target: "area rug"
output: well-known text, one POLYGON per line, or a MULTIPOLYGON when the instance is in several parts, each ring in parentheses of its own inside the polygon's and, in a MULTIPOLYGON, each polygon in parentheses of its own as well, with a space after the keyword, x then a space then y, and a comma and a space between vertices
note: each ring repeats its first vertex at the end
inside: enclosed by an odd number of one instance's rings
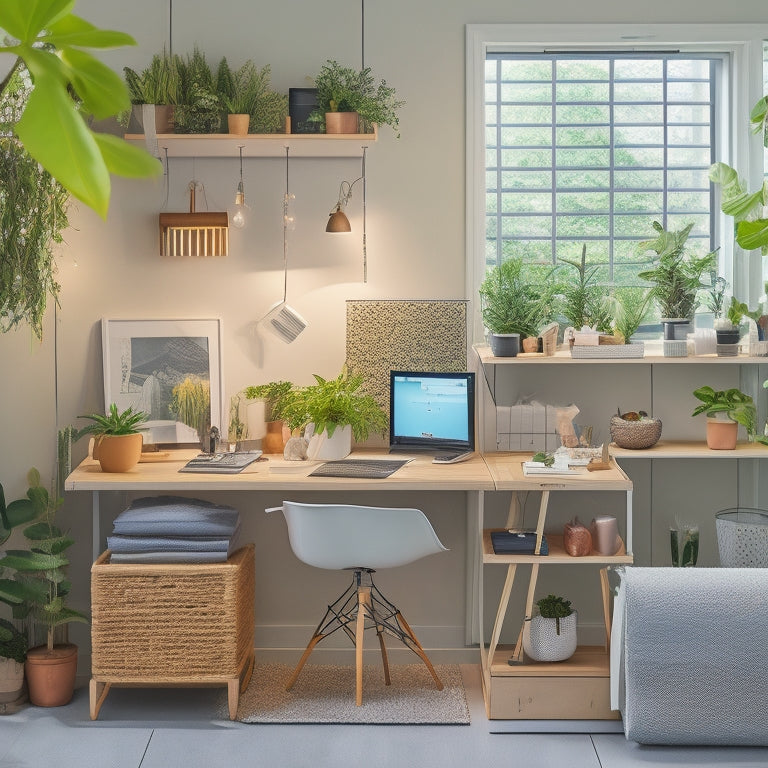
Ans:
MULTIPOLYGON (((469 724, 470 717, 459 665, 435 665, 435 669, 445 688, 439 692, 425 666, 420 664, 390 666, 391 686, 384 686, 382 667, 365 665, 363 676, 363 705, 355 706, 355 671, 354 666, 306 665, 290 693, 284 690, 293 668, 280 664, 256 664, 250 685, 240 699, 237 720, 248 723, 296 724, 302 723, 397 724, 469 724)), ((218 712, 222 718, 227 718, 226 699, 221 699, 218 712)))

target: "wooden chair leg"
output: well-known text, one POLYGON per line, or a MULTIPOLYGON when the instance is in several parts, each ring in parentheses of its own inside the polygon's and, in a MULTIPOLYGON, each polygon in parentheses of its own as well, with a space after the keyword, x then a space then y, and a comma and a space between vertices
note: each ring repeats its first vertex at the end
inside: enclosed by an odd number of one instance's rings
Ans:
POLYGON ((358 608, 356 628, 356 706, 362 706, 363 660, 364 625, 366 613, 366 603, 370 603, 370 589, 362 587, 358 589, 358 608))
POLYGON ((319 641, 325 636, 321 634, 314 634, 311 639, 291 676, 286 684, 285 690, 290 691, 312 651, 319 641))
POLYGON ((434 668, 415 635, 410 627, 400 612, 398 610, 397 618, 406 633, 416 647, 411 649, 420 657, 427 667, 436 684, 437 690, 443 690, 443 685, 434 668))
POLYGON ((229 717, 232 721, 236 720, 238 706, 239 702, 240 682, 239 678, 234 678, 227 681, 228 695, 228 705, 229 717))

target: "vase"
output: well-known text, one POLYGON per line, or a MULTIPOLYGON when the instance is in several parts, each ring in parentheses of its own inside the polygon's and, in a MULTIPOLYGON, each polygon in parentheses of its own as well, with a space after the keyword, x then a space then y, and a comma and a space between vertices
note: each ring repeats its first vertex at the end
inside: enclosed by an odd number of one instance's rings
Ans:
POLYGON ((250 114, 228 114, 227 118, 229 134, 238 135, 247 135, 249 131, 250 114))
POLYGON ((357 112, 325 112, 326 134, 354 134, 358 133, 359 117, 357 112))
POLYGON ((129 133, 144 133, 151 132, 152 126, 147 124, 148 121, 154 121, 154 130, 156 134, 166 134, 174 132, 175 107, 172 105, 133 105, 130 120, 127 131, 129 133))
POLYGON ((563 661, 571 657, 577 648, 577 612, 575 611, 568 616, 558 619, 535 616, 525 622, 523 634, 523 647, 526 655, 532 660, 542 662, 550 662, 563 661))
POLYGON ((262 440, 262 449, 265 454, 277 454, 282 455, 286 444, 291 436, 290 430, 283 420, 266 422, 266 433, 262 440))
POLYGON ((695 525, 688 525, 677 528, 670 528, 670 540, 672 567, 692 567, 696 565, 697 561, 699 546, 699 527, 695 525))
POLYGON ((38 646, 28 651, 25 670, 29 691, 30 702, 35 706, 54 707, 66 705, 72 698, 74 690, 77 666, 77 646, 70 644, 55 645, 50 652, 46 646, 38 646))
POLYGON ((663 338, 666 340, 686 340, 687 334, 692 332, 692 325, 689 319, 685 318, 662 318, 661 321, 663 328, 663 338))
POLYGON ((519 333, 503 334, 490 333, 489 340, 493 355, 497 357, 516 357, 520 350, 520 337, 519 333))
POLYGON ((103 472, 114 473, 127 472, 138 464, 141 457, 143 438, 140 433, 121 435, 105 435, 97 436, 94 442, 93 457, 99 461, 103 472))
POLYGON ((738 432, 738 423, 728 418, 719 418, 712 416, 707 416, 706 439, 708 448, 715 450, 732 450, 736 447, 738 432))

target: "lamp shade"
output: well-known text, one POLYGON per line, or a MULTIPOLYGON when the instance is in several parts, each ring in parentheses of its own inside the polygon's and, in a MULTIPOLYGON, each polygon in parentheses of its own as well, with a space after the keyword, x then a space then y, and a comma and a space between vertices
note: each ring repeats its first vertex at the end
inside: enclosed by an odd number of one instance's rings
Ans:
POLYGON ((351 232, 351 226, 349 220, 338 205, 335 210, 329 215, 329 219, 326 228, 326 232, 334 233, 351 232))

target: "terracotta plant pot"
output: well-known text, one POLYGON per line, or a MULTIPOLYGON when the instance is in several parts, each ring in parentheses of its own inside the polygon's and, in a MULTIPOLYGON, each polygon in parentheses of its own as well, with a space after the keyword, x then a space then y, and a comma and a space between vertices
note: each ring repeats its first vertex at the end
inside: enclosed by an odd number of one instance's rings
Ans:
POLYGON ((230 134, 239 135, 247 135, 249 131, 250 114, 228 114, 227 118, 228 122, 228 130, 230 134))
POLYGON ((266 423, 267 434, 262 438, 262 449, 265 454, 283 454, 285 446, 291 435, 290 431, 284 421, 270 421, 266 423))
POLYGON ((144 118, 144 107, 149 106, 154 116, 155 126, 155 132, 158 134, 166 134, 174 132, 174 116, 175 108, 173 105, 133 105, 131 119, 128 128, 129 133, 145 133, 144 118))
POLYGON ((357 112, 325 112, 326 129, 326 133, 331 134, 356 134, 359 130, 359 120, 357 112))
POLYGON ((107 435, 97 436, 94 443, 93 455, 100 463, 102 471, 112 473, 119 473, 128 471, 136 465, 141 457, 143 438, 140 433, 124 435, 107 435))
POLYGON ((738 423, 731 420, 723 420, 707 417, 706 438, 708 448, 715 450, 733 450, 736 446, 738 431, 738 423))
POLYGON ((70 644, 55 645, 52 651, 48 651, 47 646, 38 646, 28 651, 25 670, 29 691, 30 702, 36 706, 53 707, 66 705, 72 698, 74 690, 77 666, 77 646, 70 644))

